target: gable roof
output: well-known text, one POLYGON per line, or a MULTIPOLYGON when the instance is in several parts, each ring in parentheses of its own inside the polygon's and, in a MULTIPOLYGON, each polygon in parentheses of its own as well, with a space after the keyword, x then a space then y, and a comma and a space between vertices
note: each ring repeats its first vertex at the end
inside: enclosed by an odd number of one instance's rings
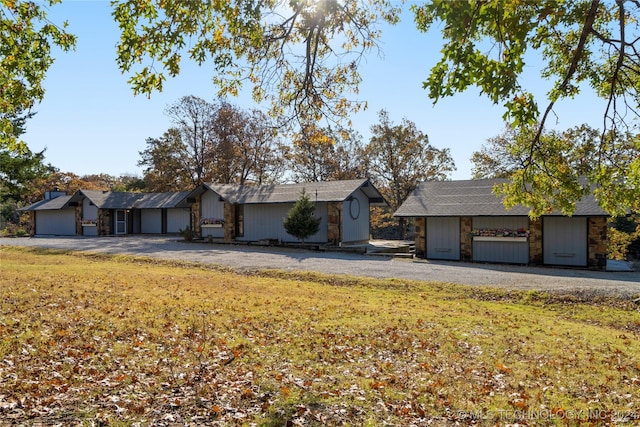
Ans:
POLYGON ((189 192, 144 193, 114 192, 109 191, 83 190, 78 190, 73 196, 61 196, 48 200, 43 200, 21 209, 22 211, 49 210, 57 210, 71 207, 76 203, 81 203, 84 198, 88 198, 95 206, 101 209, 152 209, 173 208, 186 197, 189 192))
POLYGON ((130 209, 134 207, 137 201, 143 198, 143 193, 118 192, 93 190, 80 190, 75 193, 71 201, 80 203, 86 197, 97 207, 103 209, 130 209))
MULTIPOLYGON (((494 186, 509 181, 506 179, 484 179, 480 180, 436 181, 420 183, 414 191, 393 215, 400 217, 450 216, 528 216, 530 208, 520 205, 508 210, 504 206, 501 198, 492 193, 494 186)), ((592 195, 588 195, 576 203, 576 209, 573 216, 609 216, 600 207, 592 195)), ((549 215, 562 215, 558 211, 549 215)))
POLYGON ((93 204, 99 208, 106 209, 150 209, 173 208, 182 200, 183 200, 189 192, 140 193, 80 190, 73 196, 78 198, 73 201, 81 201, 83 196, 88 198, 93 204))
POLYGON ((71 200, 72 196, 59 196, 52 199, 45 199, 35 203, 29 206, 18 209, 18 211, 27 211, 50 210, 57 210, 69 207, 68 202, 71 200))
MULTIPOLYGON (((225 201, 232 204, 258 204, 293 203, 298 200, 304 188, 311 201, 324 202, 341 202, 346 200, 357 191, 361 190, 369 199, 370 204, 376 206, 388 206, 387 202, 375 187, 366 179, 324 182, 312 182, 288 184, 249 186, 226 184, 203 184, 191 192, 187 197, 193 197, 209 190, 214 192, 225 201)), ((186 198, 181 204, 182 206, 186 202, 186 198)))
POLYGON ((189 192, 184 191, 182 192, 147 193, 143 193, 143 197, 135 201, 134 206, 132 207, 139 209, 153 209, 174 208, 182 200, 186 197, 189 192))

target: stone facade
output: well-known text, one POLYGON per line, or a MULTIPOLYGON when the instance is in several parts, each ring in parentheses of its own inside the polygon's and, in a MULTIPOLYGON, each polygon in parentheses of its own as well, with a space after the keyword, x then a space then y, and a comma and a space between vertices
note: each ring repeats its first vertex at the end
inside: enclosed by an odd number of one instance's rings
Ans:
POLYGON ((472 217, 460 217, 460 259, 463 261, 473 261, 473 240, 472 231, 473 233, 472 224, 473 224, 472 217))
POLYGON ((82 235, 83 233, 82 221, 83 215, 83 209, 82 204, 78 204, 75 208, 75 219, 76 231, 76 235, 82 235))
POLYGON ((426 217, 416 217, 415 220, 415 252, 417 257, 426 258, 426 217))
POLYGON ((35 218, 36 212, 34 211, 28 211, 29 215, 28 232, 30 236, 34 236, 36 233, 36 225, 35 218))
POLYGON ((224 202, 223 208, 224 222, 224 239, 227 241, 234 241, 236 236, 235 237, 236 229, 236 206, 227 202, 224 202))
POLYGON ((606 217, 588 217, 588 267, 593 268, 606 268, 606 258, 608 247, 608 243, 607 230, 608 226, 606 217))
POLYGON ((529 251, 529 263, 536 265, 543 265, 543 245, 542 226, 542 222, 541 218, 536 220, 529 220, 529 235, 528 239, 529 251))
POLYGON ((105 209, 98 209, 98 213, 97 224, 98 229, 97 232, 99 236, 109 235, 113 234, 112 229, 112 225, 113 223, 112 218, 112 214, 111 210, 105 209))
POLYGON ((191 206, 191 223, 193 228, 193 232, 194 236, 201 237, 201 223, 200 225, 201 217, 201 195, 197 195, 194 202, 191 206))
POLYGON ((328 242, 337 245, 342 241, 342 231, 341 227, 342 207, 342 202, 329 202, 327 206, 327 238, 328 242))

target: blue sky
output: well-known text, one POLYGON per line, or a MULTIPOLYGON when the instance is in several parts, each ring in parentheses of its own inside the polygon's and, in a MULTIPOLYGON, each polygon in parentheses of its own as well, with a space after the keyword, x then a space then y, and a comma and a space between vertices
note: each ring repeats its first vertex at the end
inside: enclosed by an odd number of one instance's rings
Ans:
MULTIPOLYGON (((172 125, 163 111, 184 95, 194 95, 210 101, 216 100, 216 88, 211 81, 213 71, 211 66, 198 67, 183 60, 180 77, 165 81, 163 93, 153 93, 150 99, 144 96, 134 96, 127 82, 128 76, 120 74, 115 61, 115 48, 118 38, 118 29, 110 14, 111 9, 108 1, 66 1, 50 9, 49 16, 55 23, 69 20, 69 31, 78 36, 76 51, 58 54, 45 80, 46 93, 43 102, 36 107, 37 115, 27 123, 27 132, 23 137, 33 151, 39 151, 46 147, 46 161, 63 171, 81 175, 97 173, 143 175, 137 164, 147 138, 160 136, 172 125)), ((362 81, 358 98, 368 102, 368 109, 351 117, 354 127, 363 137, 365 143, 370 139, 370 126, 378 122, 378 111, 385 109, 394 123, 399 124, 404 117, 413 121, 421 131, 427 134, 432 145, 438 148, 449 148, 458 170, 451 175, 451 179, 469 179, 471 172, 470 156, 488 139, 504 131, 502 107, 493 105, 474 88, 464 93, 440 101, 434 106, 422 86, 430 68, 437 60, 441 44, 437 31, 426 34, 417 31, 411 15, 407 10, 398 26, 383 27, 382 56, 372 53, 361 68, 362 81)), ((600 128, 603 103, 590 95, 581 95, 577 99, 561 103, 555 108, 557 123, 551 118, 557 129, 564 129, 584 123, 600 128)), ((543 95, 550 84, 539 79, 539 71, 531 66, 523 80, 524 85, 538 95, 543 95)), ((245 96, 228 100, 243 108, 262 108, 245 96)))

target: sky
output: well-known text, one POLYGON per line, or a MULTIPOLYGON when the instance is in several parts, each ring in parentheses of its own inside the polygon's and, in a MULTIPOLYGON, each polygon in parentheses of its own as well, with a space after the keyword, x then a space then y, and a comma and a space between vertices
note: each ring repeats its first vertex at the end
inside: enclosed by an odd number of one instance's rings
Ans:
MULTIPOLYGON (((181 75, 165 80, 163 92, 135 96, 127 82, 129 76, 121 74, 115 60, 119 30, 111 15, 109 1, 92 0, 65 0, 49 10, 49 19, 56 23, 69 20, 68 30, 77 36, 76 50, 68 53, 55 52, 56 60, 49 70, 44 85, 46 91, 44 100, 34 108, 37 114, 27 124, 27 131, 23 137, 33 152, 45 149, 45 161, 62 171, 82 175, 104 173, 116 176, 124 174, 142 176, 142 170, 137 164, 140 159, 139 152, 146 148, 145 139, 159 137, 172 126, 165 112, 167 107, 187 95, 194 95, 209 101, 215 101, 217 88, 212 84, 213 68, 210 63, 200 67, 183 58, 181 75)), ((504 132, 503 107, 493 105, 475 88, 433 104, 422 87, 430 68, 438 61, 441 42, 437 29, 427 34, 418 32, 406 4, 401 22, 395 26, 382 26, 382 53, 372 52, 360 69, 362 80, 357 98, 368 102, 368 109, 351 117, 354 129, 362 135, 364 144, 370 139, 370 127, 378 122, 378 111, 385 109, 393 123, 398 124, 405 118, 415 123, 418 129, 428 135, 430 144, 439 149, 448 148, 457 168, 450 179, 470 179, 472 166, 470 158, 488 139, 504 132)), ((562 130, 584 123, 599 128, 604 104, 591 95, 580 95, 575 99, 558 104, 552 122, 555 128, 562 130)), ((530 66, 525 73, 522 83, 537 96, 542 96, 550 86, 550 82, 542 80, 536 67, 530 66)), ((256 104, 247 95, 227 100, 244 109, 267 108, 256 104)))

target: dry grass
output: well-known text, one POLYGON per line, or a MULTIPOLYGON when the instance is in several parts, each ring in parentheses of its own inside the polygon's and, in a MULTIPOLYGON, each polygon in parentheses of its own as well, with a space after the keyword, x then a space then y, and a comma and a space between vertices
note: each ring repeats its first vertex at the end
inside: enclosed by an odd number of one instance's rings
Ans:
POLYGON ((272 272, 246 276, 199 266, 140 259, 1 247, 0 260, 0 425, 370 425, 505 425, 521 421, 533 425, 637 425, 640 421, 640 314, 632 301, 582 300, 569 296, 487 290, 444 284, 272 272))

